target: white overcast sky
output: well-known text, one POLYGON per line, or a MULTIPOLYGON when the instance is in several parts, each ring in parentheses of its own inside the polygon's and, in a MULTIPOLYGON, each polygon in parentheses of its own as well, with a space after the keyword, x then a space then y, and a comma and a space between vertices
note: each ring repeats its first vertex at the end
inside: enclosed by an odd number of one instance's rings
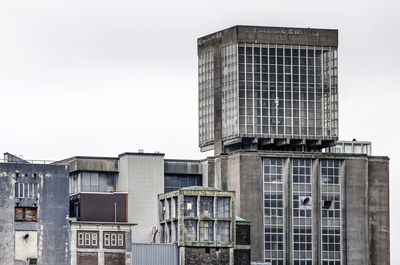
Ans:
POLYGON ((204 158, 198 148, 197 103, 197 63, 196 38, 238 24, 251 25, 335 28, 339 30, 339 89, 340 139, 372 140, 374 155, 388 155, 391 159, 391 234, 392 264, 400 264, 400 206, 400 198, 395 193, 400 187, 399 145, 400 117, 400 2, 395 0, 317 1, 251 1, 220 0, 184 1, 67 0, 38 0, 34 1, 0 0, 0 151, 21 155, 27 159, 46 159, 55 160, 78 155, 115 156, 123 152, 143 149, 148 152, 159 151, 165 153, 167 158, 204 158))

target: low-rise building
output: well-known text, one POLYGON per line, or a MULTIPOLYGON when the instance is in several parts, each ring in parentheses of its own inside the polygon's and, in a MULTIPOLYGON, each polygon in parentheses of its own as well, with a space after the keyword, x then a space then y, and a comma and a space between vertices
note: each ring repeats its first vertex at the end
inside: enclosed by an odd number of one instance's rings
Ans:
POLYGON ((72 221, 71 224, 70 244, 71 252, 71 265, 131 265, 131 240, 133 224, 116 222, 96 222, 72 221))
POLYGON ((198 187, 187 187, 176 191, 158 195, 159 205, 159 215, 160 243, 175 243, 179 246, 180 265, 205 264, 232 265, 234 258, 233 249, 235 245, 235 228, 236 226, 234 206, 235 200, 235 192, 231 191, 221 191, 214 188, 198 187))

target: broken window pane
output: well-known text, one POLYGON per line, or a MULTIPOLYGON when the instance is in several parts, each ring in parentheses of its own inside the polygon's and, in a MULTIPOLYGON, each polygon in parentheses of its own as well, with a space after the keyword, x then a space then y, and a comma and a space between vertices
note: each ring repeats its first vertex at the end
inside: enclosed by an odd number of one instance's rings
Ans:
POLYGON ((231 217, 230 210, 230 198, 228 197, 218 197, 217 200, 217 217, 222 218, 227 218, 231 217))
POLYGON ((195 220, 185 220, 184 223, 184 237, 185 241, 197 241, 197 221, 195 220))
POLYGON ((200 197, 200 216, 203 217, 213 217, 213 206, 214 200, 213 202, 213 197, 200 197))
POLYGON ((214 230, 213 221, 200 221, 200 241, 214 241, 214 230))
POLYGON ((217 224, 217 242, 229 242, 230 240, 230 222, 228 221, 218 221, 217 224))
POLYGON ((104 236, 104 245, 106 246, 110 246, 110 234, 109 233, 105 233, 104 236))
POLYGON ((184 216, 196 217, 197 215, 197 197, 195 196, 185 196, 184 199, 184 216))

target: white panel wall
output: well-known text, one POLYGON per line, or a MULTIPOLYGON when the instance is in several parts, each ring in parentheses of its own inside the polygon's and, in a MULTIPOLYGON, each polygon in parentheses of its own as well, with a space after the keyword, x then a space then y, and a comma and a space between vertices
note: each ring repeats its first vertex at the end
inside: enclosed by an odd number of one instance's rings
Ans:
POLYGON ((149 243, 151 240, 152 228, 158 224, 158 219, 157 215, 158 211, 158 206, 157 195, 164 192, 164 155, 134 154, 125 154, 120 157, 118 188, 119 191, 128 191, 128 222, 139 224, 133 228, 132 242, 139 243, 149 243))

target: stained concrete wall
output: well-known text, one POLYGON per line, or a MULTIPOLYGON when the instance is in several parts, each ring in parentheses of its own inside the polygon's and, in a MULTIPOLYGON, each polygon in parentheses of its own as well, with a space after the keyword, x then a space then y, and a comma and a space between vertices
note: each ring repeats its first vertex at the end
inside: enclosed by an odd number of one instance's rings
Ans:
POLYGON ((151 242, 152 228, 158 224, 158 204, 157 195, 164 192, 164 154, 130 153, 126 153, 119 156, 119 175, 117 183, 117 190, 128 192, 128 222, 138 224, 133 231, 133 242, 138 243, 147 243, 151 242))
MULTIPOLYGON (((38 264, 68 264, 68 223, 67 219, 68 215, 68 167, 61 165, 28 164, 6 163, 0 163, 0 204, 2 213, 0 216, 0 254, 0 264, 14 264, 15 252, 23 252, 27 249, 14 249, 15 244, 14 237, 15 231, 37 231, 38 241, 37 245, 38 251, 38 264), (33 206, 32 203, 37 203, 38 211, 38 222, 14 222, 14 210, 16 201, 23 206, 33 206), (14 184, 16 181, 23 182, 38 183, 38 199, 14 199, 14 184)), ((26 260, 18 262, 24 264, 26 260)))
POLYGON ((114 172, 118 172, 118 158, 106 157, 89 157, 78 156, 59 161, 56 163, 59 164, 68 165, 70 172, 81 171, 91 171, 114 172))
MULTIPOLYGON (((197 265, 201 264, 212 265, 233 265, 233 262, 231 262, 231 258, 233 261, 232 249, 228 248, 221 248, 189 247, 184 247, 184 263, 179 263, 182 265, 197 265)), ((182 251, 181 254, 182 256, 182 251)))
POLYGON ((368 238, 370 243, 369 258, 369 265, 378 264, 390 264, 390 226, 388 212, 389 214, 389 162, 387 158, 377 157, 369 157, 368 178, 368 193, 369 231, 368 238))
POLYGON ((257 26, 245 26, 239 25, 213 33, 198 39, 198 49, 199 53, 208 46, 223 45, 227 45, 238 42, 245 43, 245 42, 252 43, 266 43, 277 44, 323 46, 331 46, 338 47, 338 31, 333 29, 322 29, 300 28, 271 27, 257 26))

